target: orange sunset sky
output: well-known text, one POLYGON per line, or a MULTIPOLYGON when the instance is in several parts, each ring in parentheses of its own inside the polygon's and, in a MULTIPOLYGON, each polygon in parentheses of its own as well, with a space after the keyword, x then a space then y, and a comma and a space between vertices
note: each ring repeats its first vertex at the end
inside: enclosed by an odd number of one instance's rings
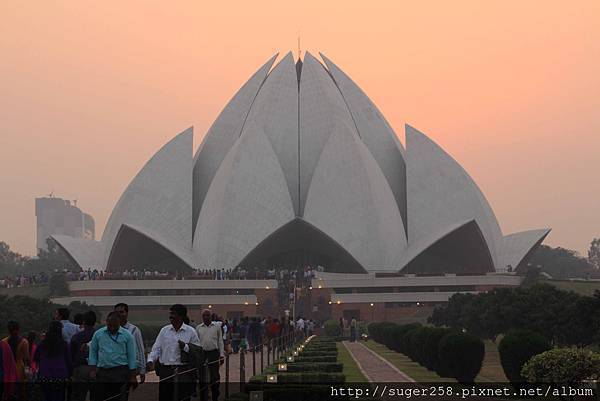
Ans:
POLYGON ((50 194, 77 200, 80 207, 95 217, 98 238, 118 197, 143 164, 170 138, 193 124, 197 146, 215 117, 245 80, 275 52, 297 51, 297 37, 300 32, 302 49, 326 54, 359 84, 385 115, 403 143, 405 122, 426 133, 466 168, 490 201, 505 234, 525 229, 549 227, 554 228, 545 243, 586 252, 592 237, 600 237, 600 1, 385 1, 241 1, 219 2, 189 1, 0 1, 0 239, 22 254, 33 255, 35 247, 34 197, 50 194))

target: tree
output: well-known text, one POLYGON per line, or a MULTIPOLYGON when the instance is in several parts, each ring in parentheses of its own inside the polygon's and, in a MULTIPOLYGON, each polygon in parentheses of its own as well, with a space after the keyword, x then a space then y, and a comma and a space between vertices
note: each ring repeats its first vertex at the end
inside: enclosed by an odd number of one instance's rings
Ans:
MULTIPOLYGON (((587 259, 580 256, 576 251, 559 247, 555 248, 545 245, 540 245, 529 259, 529 266, 539 266, 545 272, 558 279, 569 278, 586 278, 594 273, 598 274, 587 259)), ((517 272, 523 273, 526 266, 522 266, 517 272)))
POLYGON ((10 247, 7 243, 0 241, 0 276, 9 275, 13 275, 17 273, 19 269, 21 269, 28 260, 29 259, 16 252, 11 251, 10 247))
POLYGON ((600 238, 594 238, 591 243, 588 252, 588 262, 596 269, 600 269, 600 238))
POLYGON ((549 350, 551 346, 548 340, 544 336, 530 330, 515 330, 506 334, 500 342, 498 348, 502 367, 506 376, 513 385, 517 386, 527 380, 521 374, 522 367, 533 356, 549 350))
POLYGON ((47 246, 47 250, 39 249, 37 259, 31 259, 28 264, 31 269, 36 269, 44 271, 53 271, 57 270, 61 271, 65 270, 72 271, 79 271, 80 269, 71 261, 67 255, 53 239, 49 238, 46 240, 47 246))
POLYGON ((600 329, 600 297, 590 297, 579 295, 573 292, 561 290, 547 284, 538 284, 528 288, 501 288, 478 294, 454 294, 446 305, 436 308, 429 321, 437 326, 444 326, 467 332, 481 338, 495 340, 496 336, 514 329, 529 329, 545 335, 555 344, 564 345, 588 345, 598 340, 600 329))
POLYGON ((63 272, 58 273, 54 273, 50 278, 49 283, 50 296, 69 296, 70 292, 66 276, 63 272))
MULTIPOLYGON (((6 335, 6 322, 13 320, 20 323, 22 333, 33 331, 41 332, 46 330, 55 310, 60 307, 65 306, 52 303, 47 299, 40 299, 27 296, 17 296, 9 297, 5 295, 0 295, 0 325, 0 339, 6 335)), ((78 302, 74 302, 68 305, 72 315, 90 310, 95 311, 99 320, 101 315, 96 307, 78 302)))

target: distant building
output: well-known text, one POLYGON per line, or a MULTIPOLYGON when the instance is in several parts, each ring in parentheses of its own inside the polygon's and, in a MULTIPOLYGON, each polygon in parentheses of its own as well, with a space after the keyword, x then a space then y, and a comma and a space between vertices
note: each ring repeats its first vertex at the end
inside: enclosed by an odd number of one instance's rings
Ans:
POLYGON ((36 251, 42 249, 47 250, 47 246, 46 239, 53 235, 67 235, 71 237, 91 240, 95 240, 95 222, 92 216, 81 211, 76 205, 76 201, 71 201, 56 197, 50 196, 46 197, 36 198, 35 203, 35 210, 37 221, 37 234, 36 251))

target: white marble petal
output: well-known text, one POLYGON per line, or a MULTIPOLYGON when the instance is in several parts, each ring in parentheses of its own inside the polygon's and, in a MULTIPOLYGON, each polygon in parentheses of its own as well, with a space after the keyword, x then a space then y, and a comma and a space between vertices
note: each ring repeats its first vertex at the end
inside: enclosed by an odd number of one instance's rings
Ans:
POLYGON ((407 191, 408 231, 409 246, 420 243, 428 238, 436 236, 441 230, 470 219, 475 219, 483 234, 495 266, 499 266, 496 249, 502 237, 502 233, 492 210, 481 191, 462 167, 449 155, 425 135, 413 128, 407 125, 406 130, 407 191))
POLYGON ((201 210, 194 239, 194 252, 198 259, 200 267, 213 268, 227 268, 236 266, 243 258, 263 240, 277 229, 294 218, 295 214, 286 179, 276 154, 269 140, 260 127, 250 123, 246 125, 244 134, 229 152, 220 167, 207 194, 204 206, 201 210))
MULTIPOLYGON (((106 250, 110 250, 121 225, 127 224, 158 233, 169 242, 191 247, 192 239, 192 154, 193 129, 191 128, 178 135, 159 150, 145 165, 131 182, 118 201, 107 223, 102 239, 106 250)), ((105 254, 105 266, 109 255, 105 254)))
POLYGON ((218 168, 227 153, 239 137, 254 100, 278 54, 276 54, 265 63, 240 89, 227 104, 206 134, 194 158, 193 183, 193 228, 195 229, 198 216, 209 187, 218 168))

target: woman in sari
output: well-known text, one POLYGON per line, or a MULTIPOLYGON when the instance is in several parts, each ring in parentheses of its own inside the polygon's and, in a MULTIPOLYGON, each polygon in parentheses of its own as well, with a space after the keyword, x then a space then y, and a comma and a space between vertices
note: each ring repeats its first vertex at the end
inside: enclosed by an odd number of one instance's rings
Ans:
POLYGON ((16 371, 18 387, 17 399, 25 399, 25 384, 27 381, 27 375, 29 367, 29 345, 27 340, 19 335, 20 328, 18 322, 14 321, 9 321, 7 327, 9 334, 10 335, 2 340, 8 344, 12 352, 16 367, 16 371))

